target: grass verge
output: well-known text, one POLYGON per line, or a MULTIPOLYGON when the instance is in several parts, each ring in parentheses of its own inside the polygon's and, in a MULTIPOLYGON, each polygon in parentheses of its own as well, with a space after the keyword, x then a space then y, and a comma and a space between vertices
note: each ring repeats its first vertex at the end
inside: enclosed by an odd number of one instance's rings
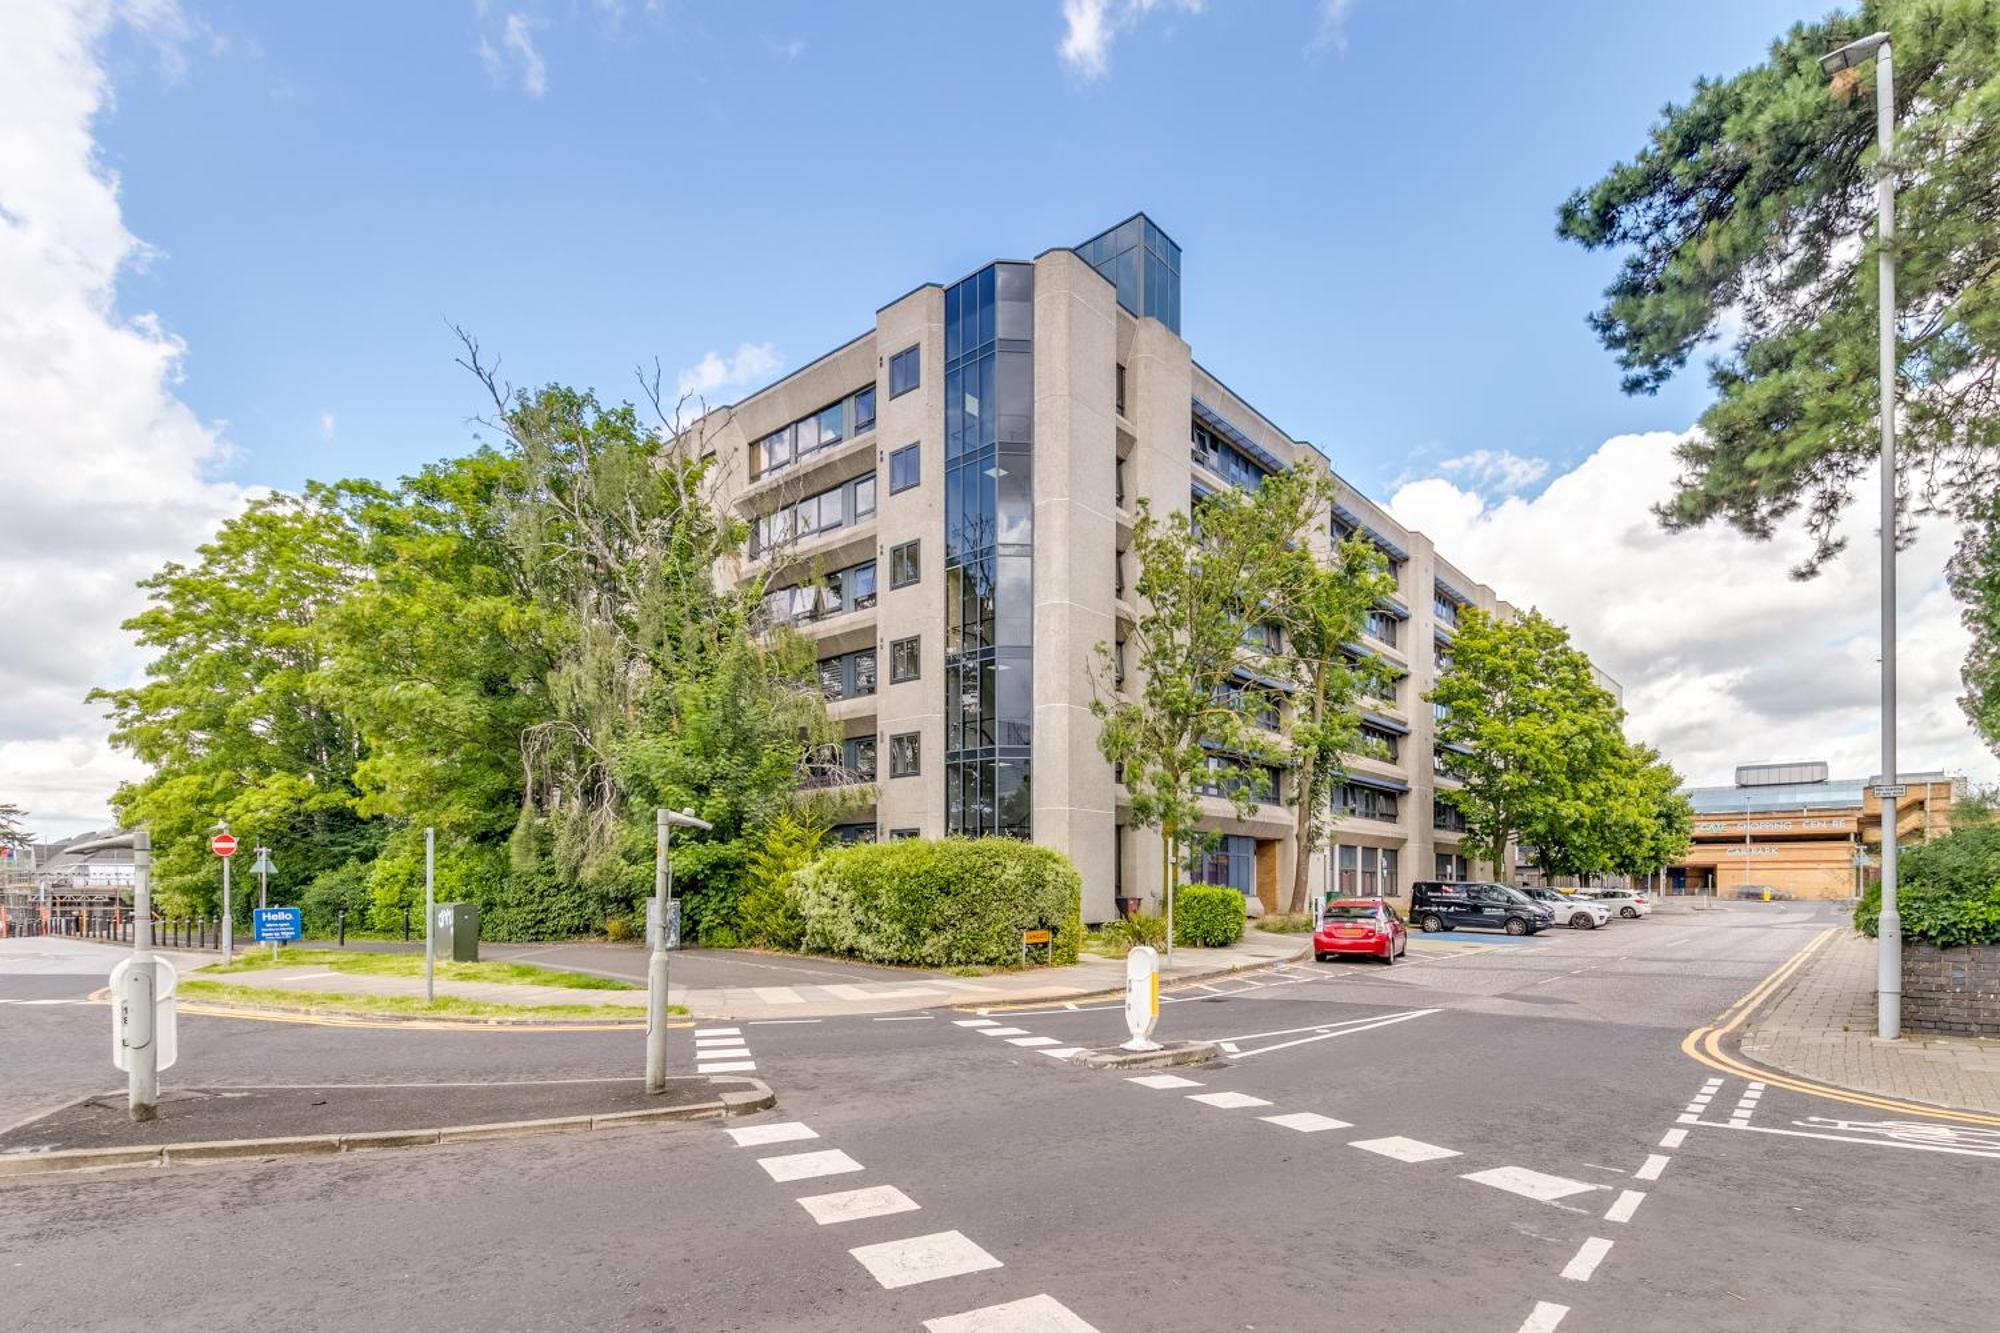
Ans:
MULTIPOLYGON (((324 949, 280 949, 274 962, 268 951, 259 947, 246 950, 227 966, 214 965, 201 969, 204 974, 236 974, 282 967, 314 966, 347 975, 422 976, 424 959, 420 953, 357 953, 324 949)), ((438 960, 435 975, 442 979, 506 984, 554 986, 578 989, 631 991, 639 988, 636 984, 607 977, 505 961, 455 962, 438 960)))
MULTIPOLYGON (((326 992, 309 992, 185 978, 180 982, 176 993, 186 998, 282 1009, 302 1013, 356 1013, 416 1017, 473 1018, 608 1019, 643 1020, 644 1011, 634 1006, 574 1004, 540 1005, 509 1005, 442 995, 429 1005, 416 996, 379 996, 326 992)), ((670 1005, 669 1014, 684 1015, 689 1011, 683 1005, 670 1005)))

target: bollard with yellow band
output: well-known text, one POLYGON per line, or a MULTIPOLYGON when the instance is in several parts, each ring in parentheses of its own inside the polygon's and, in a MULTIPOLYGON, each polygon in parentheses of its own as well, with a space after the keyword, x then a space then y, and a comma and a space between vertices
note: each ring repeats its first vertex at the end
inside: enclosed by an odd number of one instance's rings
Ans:
POLYGON ((1158 953, 1148 945, 1132 948, 1127 956, 1125 1014, 1131 1038, 1120 1047, 1129 1051, 1153 1051, 1162 1047, 1149 1038, 1157 1024, 1159 1012, 1159 998, 1158 953))

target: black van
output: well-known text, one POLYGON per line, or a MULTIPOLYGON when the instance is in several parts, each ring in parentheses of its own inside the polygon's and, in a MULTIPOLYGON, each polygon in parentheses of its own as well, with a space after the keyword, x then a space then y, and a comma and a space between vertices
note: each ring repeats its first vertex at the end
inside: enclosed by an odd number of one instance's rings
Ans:
POLYGON ((1533 934, 1554 924, 1554 913, 1514 888, 1491 882, 1418 881, 1413 884, 1409 919, 1427 933, 1469 927, 1501 929, 1511 935, 1533 934))

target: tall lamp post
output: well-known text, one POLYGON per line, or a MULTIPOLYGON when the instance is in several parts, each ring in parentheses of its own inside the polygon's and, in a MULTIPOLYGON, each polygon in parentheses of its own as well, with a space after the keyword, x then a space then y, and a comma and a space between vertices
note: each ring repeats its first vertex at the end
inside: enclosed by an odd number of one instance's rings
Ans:
POLYGON ((1896 468, 1895 464, 1896 346, 1896 306, 1893 256, 1894 224, 1894 186, 1892 163, 1895 112, 1891 45, 1888 32, 1875 32, 1820 57, 1820 70, 1829 78, 1856 67, 1872 55, 1875 63, 1878 155, 1876 192, 1878 237, 1880 426, 1881 702, 1882 771, 1875 790, 1882 829, 1881 904, 1878 930, 1878 1038, 1895 1040, 1901 1033, 1901 930, 1896 898, 1897 872, 1896 818, 1902 787, 1897 781, 1896 728, 1896 468))
POLYGON ((670 828, 679 827, 708 831, 713 826, 687 812, 677 812, 662 808, 656 810, 656 873, 652 920, 649 931, 651 949, 648 972, 646 1074, 646 1092, 657 1093, 665 1091, 669 961, 666 944, 669 905, 671 898, 670 828))

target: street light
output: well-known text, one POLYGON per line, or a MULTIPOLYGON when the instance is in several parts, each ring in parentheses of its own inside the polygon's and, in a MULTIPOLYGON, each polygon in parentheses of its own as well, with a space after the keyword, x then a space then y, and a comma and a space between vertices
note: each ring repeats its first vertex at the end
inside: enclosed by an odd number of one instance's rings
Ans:
POLYGON ((1892 173, 1894 93, 1891 45, 1888 32, 1875 32, 1820 57, 1820 69, 1829 78, 1856 67, 1872 54, 1875 62, 1878 155, 1876 193, 1878 236, 1880 428, 1881 702, 1882 770, 1875 792, 1882 824, 1881 903, 1878 930, 1878 1037, 1893 1040, 1901 1034, 1901 933, 1897 902, 1896 798, 1901 794, 1896 768, 1896 471, 1895 464, 1896 310, 1893 257, 1894 225, 1894 183, 1892 173))
POLYGON ((668 1017, 668 956, 666 948, 668 905, 671 899, 671 868, 669 846, 671 826, 710 831, 713 826, 688 812, 676 812, 661 808, 656 810, 656 870, 648 980, 646 1074, 646 1090, 650 1093, 664 1092, 666 1080, 666 1040, 668 1017))

